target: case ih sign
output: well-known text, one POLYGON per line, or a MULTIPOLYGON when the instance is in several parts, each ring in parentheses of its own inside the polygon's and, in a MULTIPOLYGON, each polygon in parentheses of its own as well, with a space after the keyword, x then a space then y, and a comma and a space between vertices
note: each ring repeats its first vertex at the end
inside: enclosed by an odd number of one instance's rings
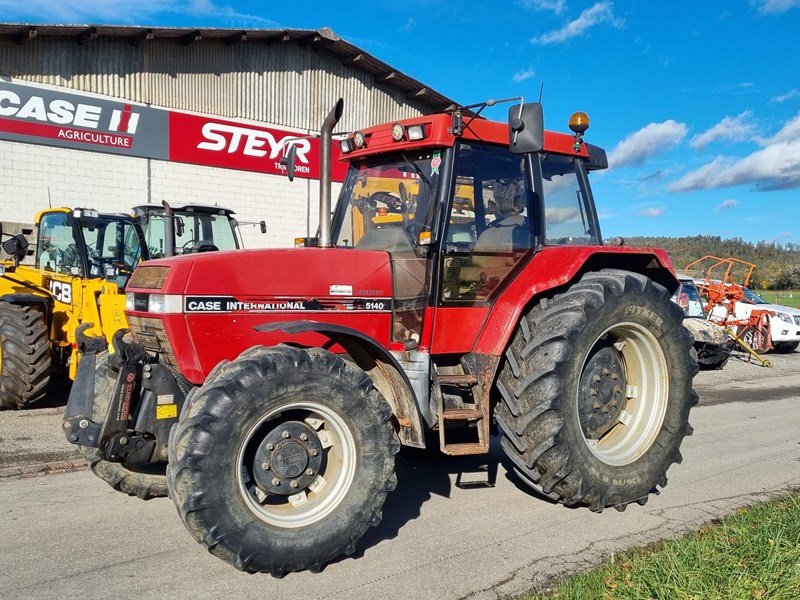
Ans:
MULTIPOLYGON (((63 91, 59 88, 34 86, 0 78, 0 139, 210 166, 280 175, 286 172, 280 162, 286 143, 298 146, 295 177, 319 179, 319 139, 291 140, 301 134, 287 130, 150 107, 92 95, 63 91)), ((340 147, 335 143, 333 149, 333 179, 342 182, 346 171, 344 163, 338 161, 340 147)))

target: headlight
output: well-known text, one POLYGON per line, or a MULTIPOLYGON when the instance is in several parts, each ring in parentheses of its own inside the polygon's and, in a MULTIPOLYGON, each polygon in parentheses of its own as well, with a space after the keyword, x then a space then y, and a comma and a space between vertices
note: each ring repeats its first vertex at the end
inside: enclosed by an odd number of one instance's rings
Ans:
POLYGON ((131 311, 135 310, 135 296, 133 292, 129 292, 125 294, 125 309, 131 311))
POLYGON ((183 297, 178 295, 150 294, 148 300, 148 312, 165 314, 180 313, 183 311, 183 297))
POLYGON ((396 141, 401 141, 405 136, 405 129, 402 125, 398 123, 393 123, 391 131, 392 138, 396 141))
POLYGON ((356 131, 353 135, 353 140, 357 148, 363 148, 366 144, 365 134, 360 131, 356 131))
POLYGON ((411 141, 421 140, 425 138, 425 126, 420 124, 421 125, 413 125, 408 127, 407 130, 408 139, 411 141))
POLYGON ((776 312, 775 314, 777 318, 785 322, 792 324, 794 322, 791 316, 785 313, 776 312))

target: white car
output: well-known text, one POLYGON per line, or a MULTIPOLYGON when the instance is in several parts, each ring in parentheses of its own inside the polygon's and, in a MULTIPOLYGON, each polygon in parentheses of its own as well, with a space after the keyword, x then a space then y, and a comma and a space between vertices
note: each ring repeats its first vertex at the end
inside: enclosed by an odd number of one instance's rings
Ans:
MULTIPOLYGON (((771 337, 774 347, 774 351, 778 353, 790 353, 797 349, 800 344, 800 309, 769 303, 748 288, 744 289, 745 300, 737 302, 735 306, 735 315, 737 319, 747 319, 754 309, 770 311, 774 314, 770 318, 771 337)), ((711 313, 712 318, 716 317, 725 318, 726 314, 723 306, 715 306, 711 313)))

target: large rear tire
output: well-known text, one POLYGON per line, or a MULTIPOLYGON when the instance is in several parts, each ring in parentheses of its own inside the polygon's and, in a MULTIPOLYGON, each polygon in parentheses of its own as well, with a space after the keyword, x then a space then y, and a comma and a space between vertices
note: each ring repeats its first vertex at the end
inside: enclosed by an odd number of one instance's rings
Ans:
MULTIPOLYGON (((77 446, 82 456, 88 461, 90 468, 95 475, 110 485, 113 489, 144 500, 167 496, 168 492, 165 471, 166 465, 162 463, 144 466, 133 465, 105 460, 98 448, 82 446, 77 446)), ((103 422, 107 415, 116 380, 108 368, 108 352, 103 352, 97 356, 94 399, 92 421, 103 422)))
POLYGON ((0 409, 16 409, 25 407, 43 398, 46 393, 51 371, 51 358, 49 337, 45 315, 34 306, 14 304, 0 300, 0 409))
POLYGON ((246 572, 268 572, 277 578, 290 571, 317 570, 341 554, 351 554, 368 527, 379 524, 386 495, 397 486, 393 459, 400 447, 392 424, 390 407, 364 372, 325 350, 280 346, 251 348, 235 360, 215 369, 202 387, 191 391, 178 424, 171 431, 167 474, 170 494, 189 532, 214 555, 246 572))
POLYGON ((612 506, 622 511, 632 501, 644 504, 654 487, 667 485, 666 471, 672 463, 682 461, 679 447, 684 437, 692 432, 687 420, 690 408, 698 402, 690 383, 698 368, 690 353, 693 339, 681 325, 682 313, 666 289, 640 274, 611 270, 585 274, 578 283, 551 300, 543 300, 523 316, 500 372, 498 386, 502 399, 496 409, 496 417, 503 430, 502 447, 523 479, 538 491, 567 505, 587 506, 596 511, 612 506))

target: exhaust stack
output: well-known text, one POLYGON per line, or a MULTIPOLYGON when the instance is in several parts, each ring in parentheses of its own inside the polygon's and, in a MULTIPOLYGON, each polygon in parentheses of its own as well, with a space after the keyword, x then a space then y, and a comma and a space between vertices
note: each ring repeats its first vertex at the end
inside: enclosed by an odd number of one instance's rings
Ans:
POLYGON ((174 214, 171 207, 167 201, 163 199, 162 203, 164 210, 164 257, 170 257, 175 256, 175 229, 174 214))
POLYGON ((331 247, 331 213, 332 145, 332 131, 342 116, 343 110, 343 99, 340 98, 325 119, 322 125, 320 133, 320 203, 319 226, 319 247, 331 247))

